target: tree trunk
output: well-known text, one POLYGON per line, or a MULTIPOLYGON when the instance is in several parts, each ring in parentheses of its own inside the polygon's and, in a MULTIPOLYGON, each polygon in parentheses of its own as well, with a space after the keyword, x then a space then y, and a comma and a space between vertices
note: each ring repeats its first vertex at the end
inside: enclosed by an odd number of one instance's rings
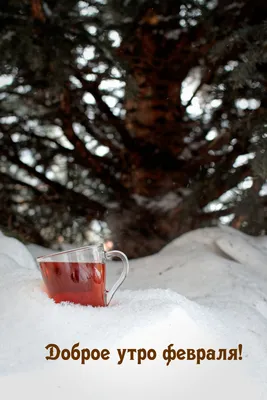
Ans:
POLYGON ((168 243, 176 237, 193 229, 199 226, 199 220, 195 225, 195 219, 188 215, 188 216, 178 207, 168 211, 150 210, 136 205, 127 208, 125 207, 118 211, 108 216, 107 221, 113 233, 112 238, 114 244, 114 248, 118 248, 125 252, 129 258, 134 258, 143 257, 157 252, 168 243))

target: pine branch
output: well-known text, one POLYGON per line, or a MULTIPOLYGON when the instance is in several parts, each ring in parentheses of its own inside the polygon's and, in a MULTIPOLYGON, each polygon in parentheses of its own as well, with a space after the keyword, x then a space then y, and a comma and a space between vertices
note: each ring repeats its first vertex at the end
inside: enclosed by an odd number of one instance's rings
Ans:
POLYGON ((16 185, 18 186, 25 187, 31 191, 37 196, 41 196, 45 193, 41 191, 36 187, 28 183, 21 180, 15 178, 8 174, 1 172, 0 173, 0 179, 3 183, 8 184, 16 185))
POLYGON ((68 140, 73 144, 74 148, 73 153, 76 161, 81 165, 89 167, 93 169, 96 176, 102 179, 116 191, 121 191, 122 194, 125 190, 124 186, 113 176, 109 168, 109 165, 106 166, 105 163, 109 164, 109 160, 95 155, 92 155, 83 142, 74 131, 73 127, 72 118, 71 94, 68 88, 66 87, 63 94, 61 103, 62 121, 62 128, 65 135, 68 140))
POLYGON ((106 210, 104 206, 97 202, 87 197, 82 194, 75 191, 67 188, 60 184, 59 182, 50 180, 46 175, 39 172, 33 167, 32 167, 20 160, 20 159, 16 150, 16 147, 13 142, 13 148, 15 151, 15 155, 7 154, 6 156, 9 161, 18 166, 24 170, 29 173, 29 175, 33 176, 37 178, 44 183, 50 188, 58 195, 61 197, 64 202, 72 199, 73 201, 78 203, 80 206, 85 207, 85 211, 89 213, 89 212, 93 213, 97 212, 99 216, 103 215, 106 210))
POLYGON ((123 144, 129 149, 133 149, 134 145, 134 140, 130 137, 129 133, 121 119, 115 116, 107 104, 103 100, 96 83, 92 82, 88 82, 85 78, 82 77, 80 73, 76 69, 76 75, 77 79, 79 79, 82 84, 85 91, 87 91, 93 95, 100 111, 105 114, 108 119, 109 123, 115 128, 120 135, 123 144))

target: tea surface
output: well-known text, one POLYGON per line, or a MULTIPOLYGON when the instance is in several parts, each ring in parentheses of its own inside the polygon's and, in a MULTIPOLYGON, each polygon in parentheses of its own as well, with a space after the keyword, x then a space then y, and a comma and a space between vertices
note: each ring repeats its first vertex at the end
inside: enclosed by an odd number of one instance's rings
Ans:
POLYGON ((58 303, 66 301, 78 304, 97 306, 105 306, 105 283, 106 279, 105 264, 101 263, 69 262, 41 262, 40 265, 41 273, 47 289, 49 297, 54 299, 55 302, 58 303))

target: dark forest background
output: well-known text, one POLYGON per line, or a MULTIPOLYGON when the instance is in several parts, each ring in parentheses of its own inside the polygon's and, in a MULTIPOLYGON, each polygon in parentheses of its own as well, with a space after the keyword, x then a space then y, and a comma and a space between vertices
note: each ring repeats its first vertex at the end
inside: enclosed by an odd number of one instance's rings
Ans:
POLYGON ((90 243, 99 238, 109 239, 130 257, 139 257, 158 251, 169 241, 190 230, 223 222, 252 235, 265 234, 267 225, 267 91, 267 0, 230 1, 180 0, 151 1, 145 0, 19 0, 1 0, 0 12, 0 229, 24 240, 59 249, 63 242, 77 246, 90 243))

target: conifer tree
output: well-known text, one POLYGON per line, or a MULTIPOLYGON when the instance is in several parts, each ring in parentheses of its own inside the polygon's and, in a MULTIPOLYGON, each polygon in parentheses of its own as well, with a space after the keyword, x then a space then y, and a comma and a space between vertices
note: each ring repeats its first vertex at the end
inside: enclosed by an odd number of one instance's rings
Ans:
POLYGON ((2 228, 24 239, 55 247, 63 240, 79 245, 88 244, 88 232, 97 226, 100 235, 111 238, 115 245, 132 257, 151 254, 176 237, 192 229, 216 224, 224 217, 233 227, 257 236, 266 232, 267 122, 266 106, 267 64, 266 38, 267 3, 262 0, 233 1, 227 0, 167 0, 163 1, 147 0, 4 0, 0 9, 0 211, 2 228))

